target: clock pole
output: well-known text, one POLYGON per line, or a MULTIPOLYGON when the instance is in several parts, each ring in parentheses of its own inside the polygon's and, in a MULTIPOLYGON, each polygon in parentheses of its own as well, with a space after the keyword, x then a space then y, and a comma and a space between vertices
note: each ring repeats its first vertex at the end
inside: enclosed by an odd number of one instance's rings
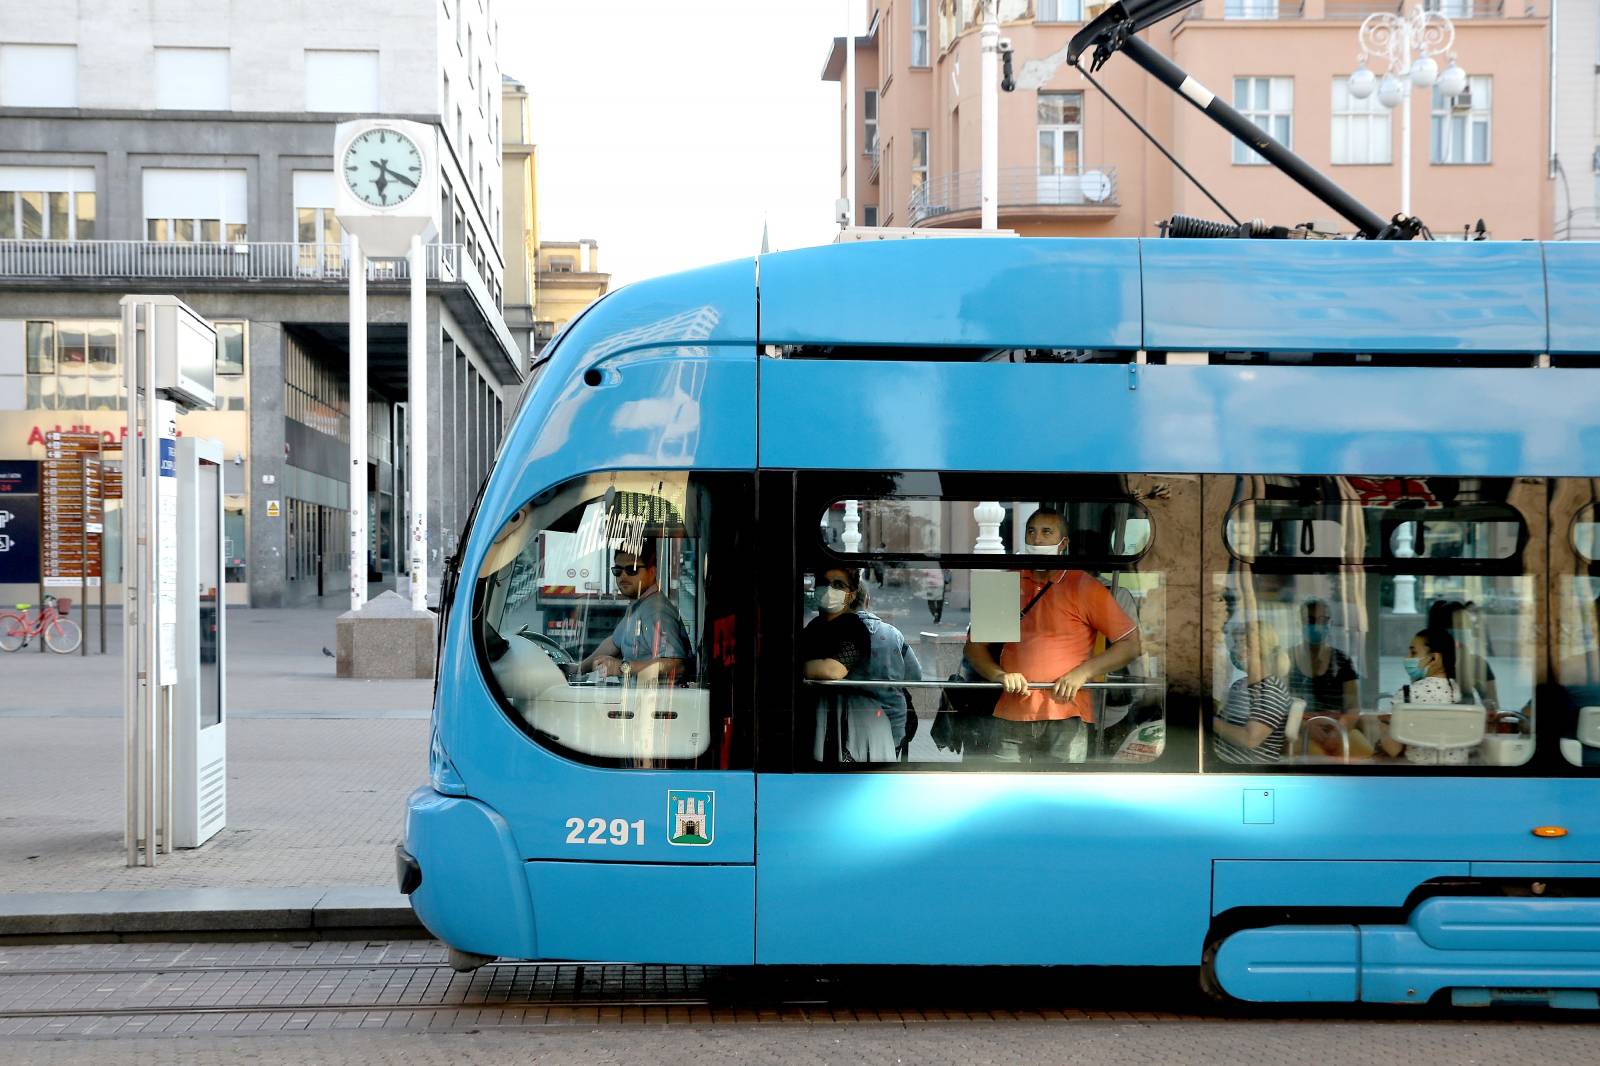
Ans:
POLYGON ((367 521, 367 469, 368 427, 366 259, 359 238, 352 233, 349 237, 349 310, 350 332, 349 344, 350 418, 349 525, 350 545, 350 611, 360 610, 366 604, 369 561, 367 521))
POLYGON ((428 548, 427 505, 428 482, 427 415, 426 282, 425 249, 421 233, 411 236, 410 257, 410 308, 408 338, 409 355, 408 414, 409 467, 411 511, 409 518, 411 546, 411 607, 417 611, 427 611, 428 548))

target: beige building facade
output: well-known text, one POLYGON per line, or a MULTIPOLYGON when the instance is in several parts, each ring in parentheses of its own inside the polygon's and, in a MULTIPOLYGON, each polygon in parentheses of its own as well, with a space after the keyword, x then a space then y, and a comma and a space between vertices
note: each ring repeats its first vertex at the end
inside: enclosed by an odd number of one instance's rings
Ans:
POLYGON ((536 351, 541 350, 556 333, 592 303, 609 291, 610 275, 600 270, 597 242, 590 238, 576 241, 540 241, 538 245, 535 320, 536 351))
MULTIPOLYGON (((1384 217, 1400 211, 1401 108, 1411 108, 1412 209, 1440 236, 1460 236, 1481 217, 1494 239, 1548 238, 1553 218, 1550 0, 1207 0, 1144 33, 1146 40, 1384 217), (1394 111, 1348 96, 1346 84, 1359 53, 1358 28, 1369 13, 1410 10, 1421 2, 1452 17, 1456 27, 1455 55, 1470 77, 1468 91, 1454 98, 1419 88, 1394 111)), ((975 228, 979 223, 980 69, 978 0, 871 0, 867 32, 856 38, 856 120, 847 148, 856 154, 855 225, 975 228)), ((1174 212, 1221 220, 1223 215, 1078 72, 1063 64, 1042 88, 999 94, 999 226, 1027 235, 1144 236, 1174 212)), ((1348 232, 1353 228, 1120 54, 1095 77, 1237 216, 1290 225, 1309 221, 1348 232)), ((1015 67, 1056 54, 1102 5, 1094 0, 1000 0, 1001 33, 1013 43, 1015 67)), ((843 131, 845 41, 835 38, 822 77, 839 83, 843 131)))
POLYGON ((524 85, 507 76, 502 78, 501 90, 503 203, 504 207, 502 242, 505 260, 505 283, 503 313, 508 327, 522 352, 525 366, 534 352, 538 236, 537 213, 537 149, 532 142, 529 97, 524 85))

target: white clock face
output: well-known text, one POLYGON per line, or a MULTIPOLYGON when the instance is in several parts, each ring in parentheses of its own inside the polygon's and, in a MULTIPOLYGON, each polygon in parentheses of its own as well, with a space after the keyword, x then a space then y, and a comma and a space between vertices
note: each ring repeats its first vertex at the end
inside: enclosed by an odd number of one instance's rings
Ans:
POLYGON ((379 207, 393 207, 405 202, 413 195, 422 179, 423 155, 412 140, 394 130, 379 128, 369 130, 353 139, 347 147, 342 163, 342 177, 354 195, 367 204, 379 207))

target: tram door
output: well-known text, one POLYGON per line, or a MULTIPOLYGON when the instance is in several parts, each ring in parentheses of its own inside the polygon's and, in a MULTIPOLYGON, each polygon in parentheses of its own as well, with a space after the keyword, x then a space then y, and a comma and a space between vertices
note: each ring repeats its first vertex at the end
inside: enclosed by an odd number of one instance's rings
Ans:
POLYGON ((787 585, 762 589, 766 605, 787 596, 794 630, 775 635, 770 609, 763 632, 764 715, 759 743, 756 954, 758 963, 1194 964, 1207 921, 1210 858, 1193 842, 1193 776, 1163 771, 1195 765, 1194 732, 1206 597, 1200 550, 1201 478, 1192 476, 801 473, 793 476, 792 515, 773 503, 782 486, 762 482, 763 543, 773 545, 785 520, 795 547, 787 585), (999 686, 984 688, 963 664, 968 637, 1012 668, 1003 641, 1015 641, 1026 611, 1087 612, 1115 639, 1138 627, 1140 653, 1084 692, 1078 722, 998 724, 999 686), (1029 547, 1045 539, 1057 546, 1055 557, 1039 563, 1029 547), (1046 576, 1044 599, 1024 608, 1038 572, 1046 576))

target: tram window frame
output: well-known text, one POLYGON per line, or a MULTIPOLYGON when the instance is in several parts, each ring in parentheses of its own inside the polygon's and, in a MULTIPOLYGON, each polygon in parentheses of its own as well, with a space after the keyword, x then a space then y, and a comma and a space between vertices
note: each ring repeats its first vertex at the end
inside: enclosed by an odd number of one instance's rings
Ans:
MULTIPOLYGON (((1416 574, 1498 574, 1526 551, 1530 535, 1527 523, 1515 508, 1494 502, 1472 502, 1455 506, 1402 505, 1370 508, 1355 500, 1310 500, 1264 497, 1239 500, 1228 510, 1223 527, 1224 544, 1230 557, 1239 563, 1266 570, 1321 564, 1360 565, 1375 572, 1389 571, 1416 574), (1248 551, 1233 536, 1235 522, 1253 521, 1259 524, 1301 522, 1332 523, 1341 536, 1345 535, 1343 518, 1350 510, 1377 517, 1377 537, 1363 539, 1364 553, 1358 557, 1345 553, 1337 555, 1268 554, 1248 551), (1449 557, 1420 554, 1401 556, 1395 544, 1403 526, 1412 526, 1413 550, 1426 549, 1429 528, 1475 525, 1516 525, 1516 542, 1505 554, 1449 557), (1266 516, 1245 516, 1246 507, 1266 510, 1266 516)), ((1402 478, 1408 483, 1428 479, 1402 478)), ((1493 482, 1506 482, 1510 479, 1482 479, 1493 482)))
MULTIPOLYGON (((491 575, 474 574, 467 625, 474 658, 497 710, 535 744, 557 758, 584 765, 618 770, 749 770, 753 762, 755 607, 747 576, 755 561, 750 515, 754 513, 754 476, 749 473, 677 470, 673 471, 596 471, 565 480, 538 493, 518 507, 496 533, 506 530, 523 514, 531 533, 515 557, 517 563, 529 558, 539 538, 532 534, 578 519, 612 486, 682 481, 683 503, 676 537, 647 527, 642 538, 657 544, 693 540, 696 566, 692 579, 698 625, 685 626, 695 664, 694 683, 649 688, 650 692, 706 691, 709 735, 704 748, 692 757, 667 759, 644 752, 614 756, 591 754, 559 743, 559 738, 540 731, 505 693, 490 657, 485 615, 491 575)), ((608 546, 597 549, 612 558, 618 547, 606 537, 608 546)))
MULTIPOLYGON (((789 770, 810 773, 900 772, 1195 773, 1198 767, 1192 723, 1183 697, 1174 695, 1165 641, 1172 574, 1151 567, 1161 531, 1156 517, 1144 497, 1128 489, 1129 478, 1156 482, 1167 475, 1088 473, 922 471, 918 472, 804 471, 796 475, 793 512, 795 556, 787 594, 792 601, 784 619, 793 636, 782 655, 763 660, 762 671, 785 673, 789 770), (1165 726, 1161 747, 1153 757, 1134 760, 1138 745, 1128 746, 1129 758, 1117 760, 1119 749, 1101 750, 1082 761, 1005 763, 991 757, 956 756, 902 762, 822 763, 815 758, 817 701, 802 676, 799 633, 812 616, 808 576, 838 563, 868 568, 919 570, 933 565, 952 570, 1035 570, 1083 571, 1093 574, 1145 574, 1151 577, 1161 618, 1162 640, 1147 643, 1154 619, 1134 617, 1154 661, 1134 660, 1154 673, 1132 675, 1157 681, 1159 716, 1152 721, 1130 721, 1127 738, 1158 721, 1165 726), (1123 556, 1071 555, 1052 558, 1009 552, 996 554, 877 551, 842 553, 822 541, 818 518, 838 500, 973 504, 985 500, 1072 504, 1132 504, 1149 529, 1140 551, 1123 556)), ((925 698, 914 698, 923 740, 931 738, 944 689, 927 689, 925 698)), ((941 665, 924 663, 923 678, 944 677, 941 665)), ((1100 743, 1095 733, 1086 742, 1100 743)))
MULTIPOLYGON (((1209 599, 1202 665, 1202 699, 1206 712, 1202 772, 1230 774, 1342 774, 1390 777, 1468 776, 1500 778, 1576 775, 1557 758, 1559 706, 1546 673, 1550 648, 1547 539, 1557 535, 1550 523, 1550 499, 1561 479, 1521 477, 1479 478, 1396 475, 1214 475, 1206 475, 1207 510, 1205 594, 1209 599), (1265 622, 1281 630, 1286 616, 1299 628, 1308 599, 1332 599, 1303 592, 1298 583, 1306 577, 1322 577, 1335 587, 1364 578, 1375 581, 1369 599, 1339 600, 1340 609, 1361 619, 1376 607, 1375 619, 1357 630, 1361 644, 1361 714, 1372 717, 1382 712, 1378 696, 1367 702, 1367 687, 1382 693, 1382 660, 1402 655, 1411 632, 1428 628, 1428 612, 1442 602, 1470 601, 1471 595, 1439 595, 1416 615, 1397 615, 1383 603, 1394 582, 1408 578, 1448 586, 1457 577, 1468 590, 1476 584, 1498 598, 1497 581, 1521 585, 1522 610, 1511 612, 1514 642, 1523 646, 1507 675, 1525 685, 1527 700, 1500 698, 1484 715, 1531 710, 1531 752, 1525 762, 1506 766, 1478 761, 1457 765, 1431 765, 1400 760, 1293 761, 1293 747, 1278 761, 1232 763, 1218 757, 1212 718, 1220 706, 1222 647, 1233 625, 1265 622), (1519 522, 1517 549, 1510 557, 1489 559, 1395 558, 1388 534, 1397 522, 1384 521, 1383 556, 1352 560, 1334 557, 1269 558, 1255 562, 1240 559, 1229 542, 1227 520, 1241 503, 1266 500, 1303 504, 1377 499, 1374 493, 1416 495, 1438 487, 1440 500, 1454 500, 1456 491, 1477 496, 1461 505, 1485 513, 1514 514, 1519 522), (1250 597, 1269 606, 1239 620, 1232 615, 1241 599, 1240 584, 1260 577, 1266 584, 1253 586, 1250 597), (1323 499, 1339 480, 1360 487, 1358 493, 1323 499), (1369 648, 1380 648, 1394 643, 1372 666, 1369 648), (1402 619, 1395 633, 1384 629, 1402 619), (1262 597, 1262 586, 1277 599, 1262 597), (1228 616, 1214 625, 1219 610, 1228 616)), ((1382 510, 1404 522, 1406 512, 1391 499, 1382 510)), ((1507 657, 1485 646, 1481 659, 1507 657)), ((1472 702, 1475 693, 1463 693, 1462 703, 1472 702)), ((1308 706, 1302 722, 1318 713, 1308 706)), ((1276 654, 1287 664, 1287 649, 1276 654)), ((1449 515, 1448 504, 1434 512, 1449 515)))

